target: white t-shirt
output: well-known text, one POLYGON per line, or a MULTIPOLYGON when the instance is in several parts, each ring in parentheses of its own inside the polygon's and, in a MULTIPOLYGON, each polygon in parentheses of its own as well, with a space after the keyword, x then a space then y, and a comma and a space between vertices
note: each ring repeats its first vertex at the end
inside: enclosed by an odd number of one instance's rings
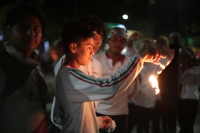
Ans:
POLYGON ((144 63, 144 66, 137 78, 137 80, 141 80, 139 81, 140 83, 139 88, 140 88, 139 92, 129 101, 132 102, 136 105, 142 107, 149 108, 153 108, 155 105, 156 97, 155 90, 156 89, 152 88, 150 81, 149 83, 149 78, 151 75, 155 75, 153 76, 157 77, 157 71, 161 70, 160 69, 159 66, 156 65, 151 63, 144 63))
MULTIPOLYGON (((159 74, 163 71, 163 68, 161 66, 157 65, 156 65, 152 63, 144 63, 144 67, 143 68, 136 79, 139 83, 139 90, 137 94, 133 97, 132 98, 129 102, 141 107, 148 108, 152 108, 156 105, 155 104, 156 99, 160 99, 160 93, 156 94, 155 95, 155 90, 156 89, 152 88, 150 81, 149 83, 149 78, 152 74, 153 75, 157 78, 159 74)), ((132 47, 128 47, 127 50, 126 55, 129 56, 130 56, 138 52, 144 46, 137 44, 133 45, 132 47)), ((167 66, 170 62, 171 60, 167 57, 166 58, 162 58, 158 61, 162 64, 162 66, 167 66)))
POLYGON ((82 71, 74 68, 70 68, 69 66, 63 66, 59 71, 56 77, 55 84, 55 92, 57 100, 56 104, 58 104, 60 109, 60 113, 62 120, 62 133, 74 132, 77 133, 98 133, 99 130, 98 125, 96 120, 96 116, 94 108, 92 101, 106 99, 113 97, 115 94, 123 92, 131 82, 133 82, 135 78, 142 68, 143 66, 143 60, 139 54, 137 54, 130 59, 128 63, 117 72, 109 78, 105 79, 99 79, 85 75, 82 71))
MULTIPOLYGON (((89 66, 85 66, 81 65, 79 68, 79 70, 83 71, 84 73, 90 76, 93 76, 97 78, 101 78, 102 76, 102 72, 101 65, 98 60, 97 61, 94 57, 92 60, 88 65, 89 66)), ((62 66, 65 61, 65 55, 63 55, 59 60, 55 66, 54 69, 54 73, 56 76, 59 70, 62 66)))
MULTIPOLYGON (((99 104, 99 106, 97 112, 102 114, 109 115, 119 115, 128 114, 128 100, 129 95, 130 95, 134 96, 132 95, 136 94, 138 88, 135 85, 134 87, 134 82, 127 90, 122 93, 118 94, 114 97, 108 100, 101 100, 99 104)), ((105 52, 104 52, 97 54, 93 57, 95 58, 101 63, 102 67, 102 72, 103 78, 107 78, 109 77, 119 70, 122 66, 128 62, 128 57, 124 56, 123 60, 122 60, 118 62, 113 66, 113 60, 107 57, 105 52)))
POLYGON ((192 99, 199 100, 198 87, 199 89, 200 83, 200 66, 194 66, 190 68, 189 68, 182 73, 180 70, 179 81, 180 79, 179 84, 182 84, 182 87, 180 97, 182 99, 192 99))
MULTIPOLYGON (((79 68, 79 70, 83 71, 83 72, 89 76, 93 76, 97 78, 101 78, 102 77, 102 73, 101 64, 97 60, 93 58, 91 62, 90 62, 88 66, 82 66, 82 64, 79 68)), ((62 129, 61 121, 59 113, 59 108, 56 104, 56 99, 54 96, 52 104, 51 113, 50 117, 52 122, 59 128, 62 129)), ((54 71, 54 72, 56 76, 58 72, 63 65, 63 64, 65 61, 65 55, 63 55, 59 60, 55 66, 54 71)), ((101 127, 102 129, 102 119, 101 117, 97 117, 97 121, 100 129, 101 127)), ((94 110, 96 111, 98 108, 99 101, 93 101, 94 110)))

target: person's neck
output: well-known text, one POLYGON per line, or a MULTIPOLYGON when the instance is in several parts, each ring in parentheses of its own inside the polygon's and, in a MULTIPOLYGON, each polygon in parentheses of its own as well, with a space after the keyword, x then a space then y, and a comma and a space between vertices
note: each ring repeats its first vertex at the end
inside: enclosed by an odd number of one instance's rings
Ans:
POLYGON ((15 48, 18 52, 19 51, 19 52, 27 57, 30 57, 31 55, 34 51, 21 51, 17 49, 15 48))
POLYGON ((24 55, 28 57, 30 57, 32 53, 25 53, 24 55))
POLYGON ((121 53, 119 54, 114 53, 109 51, 107 51, 107 54, 108 58, 111 58, 113 62, 113 67, 117 62, 122 61, 123 57, 123 55, 121 53))
MULTIPOLYGON (((72 59, 68 59, 66 58, 66 62, 64 63, 69 66, 73 68, 79 68, 80 67, 80 64, 78 64, 75 60, 72 59)), ((67 57, 67 56, 66 56, 67 57)))

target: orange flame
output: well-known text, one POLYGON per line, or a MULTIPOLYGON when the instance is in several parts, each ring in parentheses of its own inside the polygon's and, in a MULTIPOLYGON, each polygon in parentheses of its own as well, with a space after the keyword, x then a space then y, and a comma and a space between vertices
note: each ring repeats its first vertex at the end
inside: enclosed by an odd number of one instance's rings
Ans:
POLYGON ((149 78, 150 83, 151 81, 152 88, 155 88, 155 94, 157 94, 161 91, 160 90, 158 86, 158 82, 155 76, 153 75, 152 74, 149 78))

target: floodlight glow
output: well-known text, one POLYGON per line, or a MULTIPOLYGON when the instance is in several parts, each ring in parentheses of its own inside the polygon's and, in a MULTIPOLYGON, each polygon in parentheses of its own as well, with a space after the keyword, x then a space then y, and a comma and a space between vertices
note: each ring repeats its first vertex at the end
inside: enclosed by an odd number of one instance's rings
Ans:
POLYGON ((4 40, 3 39, 3 34, 1 30, 0 32, 0 41, 4 40))
POLYGON ((50 42, 46 41, 44 43, 44 50, 47 54, 49 51, 49 43, 50 42))
POLYGON ((121 17, 124 19, 128 19, 128 15, 126 14, 125 14, 121 17))

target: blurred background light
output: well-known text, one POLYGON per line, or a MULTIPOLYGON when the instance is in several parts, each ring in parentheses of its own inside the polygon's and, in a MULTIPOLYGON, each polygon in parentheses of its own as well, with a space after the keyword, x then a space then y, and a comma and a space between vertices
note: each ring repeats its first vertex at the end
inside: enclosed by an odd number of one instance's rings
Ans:
POLYGON ((124 19, 128 19, 128 15, 126 14, 125 14, 121 17, 124 19))
POLYGON ((3 39, 3 34, 1 30, 0 32, 0 41, 4 40, 3 39))
POLYGON ((49 51, 49 43, 50 42, 46 41, 44 43, 44 50, 47 54, 49 51))

